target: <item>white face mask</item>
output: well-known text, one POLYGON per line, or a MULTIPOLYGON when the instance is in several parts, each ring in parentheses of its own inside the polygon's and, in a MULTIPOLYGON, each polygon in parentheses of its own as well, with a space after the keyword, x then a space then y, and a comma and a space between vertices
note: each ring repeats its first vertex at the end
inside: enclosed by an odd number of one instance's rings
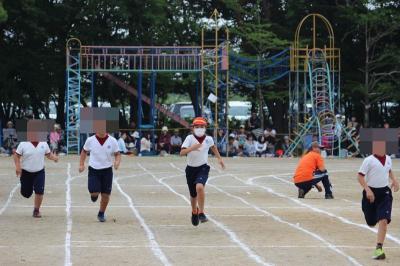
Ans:
POLYGON ((205 135, 206 129, 204 128, 194 128, 194 134, 198 137, 203 137, 205 135))

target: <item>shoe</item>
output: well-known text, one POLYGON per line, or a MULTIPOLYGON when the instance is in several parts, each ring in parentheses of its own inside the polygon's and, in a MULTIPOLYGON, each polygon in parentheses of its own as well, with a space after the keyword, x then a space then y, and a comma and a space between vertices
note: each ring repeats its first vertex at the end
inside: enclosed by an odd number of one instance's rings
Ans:
POLYGON ((204 213, 201 213, 197 216, 199 216, 199 219, 201 223, 203 223, 208 222, 208 218, 207 217, 204 213))
POLYGON ((42 217, 40 211, 38 210, 34 210, 33 213, 32 217, 33 216, 35 218, 41 218, 42 217))
POLYGON ((98 198, 98 196, 91 196, 91 200, 92 202, 96 202, 98 198))
POLYGON ((382 260, 386 258, 385 254, 382 248, 377 248, 374 252, 374 253, 372 258, 376 260, 382 260))
POLYGON ((304 198, 307 193, 302 189, 300 187, 298 190, 298 198, 304 198))
POLYGON ((334 199, 334 198, 333 194, 326 194, 325 197, 325 199, 334 199))
POLYGON ((322 192, 323 191, 322 187, 318 184, 316 184, 315 187, 318 191, 318 192, 322 192))
POLYGON ((191 220, 193 226, 198 226, 199 224, 199 217, 198 213, 194 214, 192 211, 192 215, 191 220))
POLYGON ((99 222, 106 222, 106 219, 104 214, 98 214, 98 216, 97 217, 99 222))

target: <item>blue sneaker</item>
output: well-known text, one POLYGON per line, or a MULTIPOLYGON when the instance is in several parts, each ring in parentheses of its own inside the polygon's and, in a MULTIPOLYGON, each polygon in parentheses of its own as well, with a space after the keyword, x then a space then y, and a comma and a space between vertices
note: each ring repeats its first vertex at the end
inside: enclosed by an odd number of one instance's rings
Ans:
POLYGON ((208 219, 206 215, 204 213, 200 213, 199 215, 199 219, 201 223, 204 223, 208 221, 208 219))
POLYGON ((97 217, 99 222, 106 222, 106 219, 104 213, 99 213, 97 217))
POLYGON ((193 213, 192 211, 192 215, 191 220, 193 226, 198 226, 199 224, 199 219, 198 210, 197 213, 193 213))

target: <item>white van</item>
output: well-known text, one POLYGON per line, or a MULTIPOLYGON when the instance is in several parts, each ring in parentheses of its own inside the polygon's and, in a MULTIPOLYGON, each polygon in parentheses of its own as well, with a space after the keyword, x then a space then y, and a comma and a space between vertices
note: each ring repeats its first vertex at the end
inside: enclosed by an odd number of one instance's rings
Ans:
POLYGON ((249 119, 251 115, 251 109, 252 105, 250 101, 229 101, 228 106, 228 117, 230 120, 233 119, 241 121, 245 121, 249 119))

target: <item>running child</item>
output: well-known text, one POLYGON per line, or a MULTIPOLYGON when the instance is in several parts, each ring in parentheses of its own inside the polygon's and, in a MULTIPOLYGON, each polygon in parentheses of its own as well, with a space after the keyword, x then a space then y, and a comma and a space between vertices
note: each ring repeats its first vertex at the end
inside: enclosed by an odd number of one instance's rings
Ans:
POLYGON ((185 170, 187 182, 191 198, 192 216, 191 220, 193 225, 198 226, 199 222, 203 223, 208 221, 208 220, 204 212, 205 196, 205 186, 208 178, 210 167, 208 164, 208 153, 210 148, 217 158, 219 163, 224 170, 225 166, 212 137, 206 135, 206 131, 207 123, 205 119, 201 117, 198 117, 193 120, 192 127, 193 125, 193 134, 188 135, 182 145, 180 153, 180 157, 187 155, 187 166, 185 170))
POLYGON ((391 222, 392 200, 393 202, 392 192, 391 187, 396 192, 399 190, 399 184, 394 175, 392 169, 392 159, 387 155, 384 147, 374 147, 374 154, 365 158, 359 170, 358 176, 358 180, 363 189, 362 206, 362 210, 364 214, 366 222, 369 226, 373 227, 378 224, 377 242, 375 252, 374 250, 373 259, 382 260, 386 258, 385 254, 383 250, 383 245, 387 230, 387 225, 391 222), (389 179, 391 179, 391 186, 389 189, 389 179))
POLYGON ((112 190, 113 174, 112 165, 116 171, 119 167, 121 159, 121 154, 120 154, 117 140, 113 137, 106 133, 106 121, 100 121, 98 120, 93 122, 96 134, 87 139, 83 147, 80 157, 80 161, 79 172, 83 172, 85 167, 85 161, 88 154, 90 151, 88 173, 88 188, 92 202, 96 202, 101 193, 100 207, 97 218, 101 222, 106 222, 105 212, 110 199, 110 195, 112 190), (113 157, 115 158, 113 163, 113 157))
POLYGON ((16 168, 16 175, 20 178, 21 186, 21 195, 26 198, 30 198, 35 191, 33 217, 36 218, 41 218, 40 209, 43 199, 45 184, 45 172, 44 157, 45 157, 58 163, 58 158, 55 154, 51 153, 49 146, 46 142, 32 141, 22 141, 18 146, 14 156, 14 160, 16 168))

